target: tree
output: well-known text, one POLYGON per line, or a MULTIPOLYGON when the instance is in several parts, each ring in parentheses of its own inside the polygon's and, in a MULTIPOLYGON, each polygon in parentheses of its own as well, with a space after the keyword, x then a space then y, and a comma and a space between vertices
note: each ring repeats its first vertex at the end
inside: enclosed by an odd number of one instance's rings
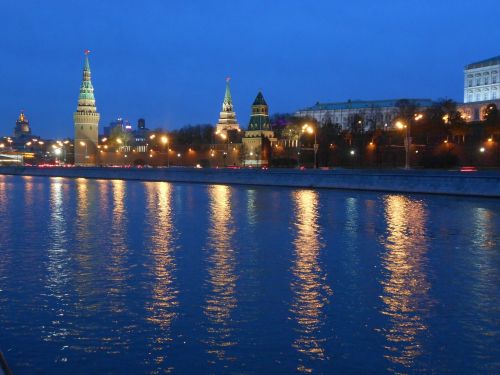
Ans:
POLYGON ((485 130, 490 137, 493 137, 493 135, 500 135, 500 113, 495 104, 492 103, 487 105, 485 109, 483 114, 484 118, 485 130))

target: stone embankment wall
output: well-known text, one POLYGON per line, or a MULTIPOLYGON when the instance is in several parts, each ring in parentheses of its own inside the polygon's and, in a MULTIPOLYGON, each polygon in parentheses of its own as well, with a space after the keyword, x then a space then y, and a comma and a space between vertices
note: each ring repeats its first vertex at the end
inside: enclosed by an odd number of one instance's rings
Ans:
POLYGON ((364 190, 375 191, 442 194, 493 197, 500 197, 500 172, 494 171, 476 172, 440 171, 370 170, 288 170, 273 169, 267 170, 253 169, 206 169, 184 168, 86 168, 82 167, 64 168, 9 167, 0 167, 0 174, 9 175, 39 176, 77 178, 137 180, 144 181, 160 181, 215 184, 227 184, 313 188, 364 190))

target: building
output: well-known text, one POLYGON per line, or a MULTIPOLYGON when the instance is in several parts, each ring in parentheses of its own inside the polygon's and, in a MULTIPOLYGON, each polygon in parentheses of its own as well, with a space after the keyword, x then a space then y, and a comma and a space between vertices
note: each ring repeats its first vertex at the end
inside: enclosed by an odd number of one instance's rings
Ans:
MULTIPOLYGON (((295 115, 299 117, 307 117, 314 118, 321 125, 329 122, 341 125, 342 129, 348 129, 354 121, 362 121, 365 130, 371 130, 379 128, 383 128, 392 127, 398 114, 397 100, 375 100, 377 101, 348 100, 347 102, 317 103, 311 107, 297 111, 295 115)), ((433 101, 429 99, 407 99, 412 103, 422 110, 433 105, 433 101)))
POLYGON ((229 84, 230 79, 229 76, 226 80, 226 89, 224 98, 222 106, 222 110, 220 113, 219 119, 216 125, 216 134, 220 134, 225 136, 227 139, 228 135, 227 132, 231 130, 240 132, 240 127, 237 121, 235 112, 234 111, 232 99, 229 84))
POLYGON ((31 130, 28 119, 25 116, 23 111, 21 111, 21 112, 15 126, 14 133, 14 138, 16 139, 25 138, 29 138, 31 135, 31 130))
POLYGON ((464 67, 464 103, 458 106, 458 110, 463 114, 462 116, 467 122, 484 120, 485 110, 489 104, 494 104, 500 109, 500 56, 469 64, 464 67))
POLYGON ((104 126, 103 131, 103 133, 104 137, 108 137, 112 136, 114 131, 118 131, 120 133, 127 132, 131 132, 132 130, 132 126, 128 120, 124 120, 124 119, 120 117, 115 120, 110 122, 108 126, 104 126))
POLYGON ((269 108, 260 90, 252 105, 252 112, 247 130, 242 140, 244 155, 244 165, 249 166, 266 166, 269 164, 270 150, 277 141, 271 128, 269 116, 269 108))
POLYGON ((487 101, 500 99, 500 84, 499 80, 500 68, 500 56, 499 56, 469 64, 464 68, 464 103, 487 101))
POLYGON ((89 52, 88 49, 85 53, 85 58, 82 83, 80 89, 77 109, 74 115, 75 147, 74 145, 75 161, 75 165, 85 165, 89 166, 97 164, 98 128, 100 116, 96 109, 94 95, 94 91, 91 80, 91 73, 88 56, 89 52))
POLYGON ((134 141, 135 149, 138 152, 147 152, 148 150, 149 130, 146 126, 146 124, 145 119, 140 118, 138 121, 137 129, 133 132, 134 141))

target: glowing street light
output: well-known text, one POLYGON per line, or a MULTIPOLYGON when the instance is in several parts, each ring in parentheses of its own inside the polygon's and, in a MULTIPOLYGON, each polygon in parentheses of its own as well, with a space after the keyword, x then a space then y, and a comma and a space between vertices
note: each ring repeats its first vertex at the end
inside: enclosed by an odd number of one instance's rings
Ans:
POLYGON ((317 138, 316 133, 314 128, 308 124, 304 124, 302 127, 302 131, 303 133, 314 134, 314 144, 313 148, 314 152, 314 167, 316 170, 317 166, 317 153, 319 145, 317 143, 317 138))
MULTIPOLYGON (((167 136, 162 136, 160 140, 163 145, 164 146, 168 144, 169 140, 167 136)), ((167 156, 167 167, 169 167, 169 151, 170 151, 167 146, 166 154, 167 156)), ((152 139, 155 137, 151 138, 152 139)), ((154 137, 154 134, 153 135, 154 137)))
POLYGON ((83 141, 80 141, 80 145, 83 147, 85 147, 85 159, 88 159, 89 158, 88 154, 88 150, 87 143, 83 141))

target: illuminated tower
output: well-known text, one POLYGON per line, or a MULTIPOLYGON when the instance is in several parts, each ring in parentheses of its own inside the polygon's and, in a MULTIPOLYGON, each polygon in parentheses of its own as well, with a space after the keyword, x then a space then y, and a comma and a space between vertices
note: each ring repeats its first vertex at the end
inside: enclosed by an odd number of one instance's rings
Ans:
POLYGON ((16 138, 29 137, 31 134, 31 128, 30 128, 28 119, 25 116, 23 111, 21 111, 20 115, 17 121, 16 120, 16 125, 14 131, 14 137, 16 138))
POLYGON ((90 51, 85 50, 85 60, 83 72, 83 77, 79 95, 77 109, 74 115, 75 142, 74 146, 75 154, 75 165, 81 165, 91 166, 97 164, 98 127, 100 115, 96 110, 93 85, 92 87, 91 74, 88 56, 90 51))
POLYGON ((233 130, 240 131, 239 125, 236 119, 236 115, 233 109, 233 104, 229 84, 230 79, 229 76, 226 80, 226 89, 224 99, 222 106, 222 110, 220 114, 219 120, 216 126, 216 134, 226 134, 228 130, 233 130))
POLYGON ((271 129, 268 106, 260 90, 252 105, 252 114, 249 122, 248 129, 245 133, 245 137, 242 139, 244 154, 244 164, 247 166, 264 166, 268 165, 272 146, 276 144, 277 140, 274 136, 274 133, 271 129))

